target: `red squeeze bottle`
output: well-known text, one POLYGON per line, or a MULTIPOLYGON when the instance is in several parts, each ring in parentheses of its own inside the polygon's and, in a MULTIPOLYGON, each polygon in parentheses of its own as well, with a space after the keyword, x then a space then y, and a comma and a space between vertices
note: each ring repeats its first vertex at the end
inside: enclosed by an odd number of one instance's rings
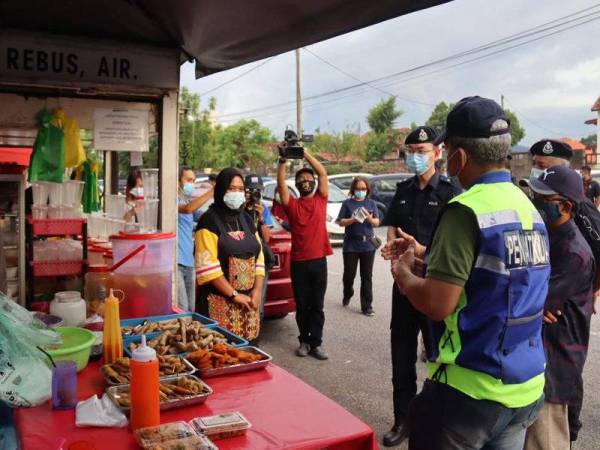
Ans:
POLYGON ((130 424, 133 431, 143 427, 158 426, 160 422, 159 372, 159 364, 154 350, 146 345, 146 336, 142 335, 141 345, 132 352, 132 357, 130 363, 131 378, 130 391, 130 424))

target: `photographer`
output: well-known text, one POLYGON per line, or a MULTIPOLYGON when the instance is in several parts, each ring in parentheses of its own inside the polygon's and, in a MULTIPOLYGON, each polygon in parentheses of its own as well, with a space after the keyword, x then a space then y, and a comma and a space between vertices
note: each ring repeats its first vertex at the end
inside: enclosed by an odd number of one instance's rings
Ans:
POLYGON ((289 130, 286 133, 286 139, 279 147, 280 156, 277 177, 277 182, 281 203, 285 209, 291 228, 292 243, 291 260, 291 275, 296 304, 296 319, 300 334, 299 338, 300 344, 296 352, 297 356, 304 357, 310 355, 322 361, 329 358, 322 348, 322 334, 324 322, 324 299, 327 286, 327 256, 333 254, 326 228, 328 185, 327 173, 322 164, 299 145, 295 133, 289 130), (295 173, 295 184, 301 196, 297 199, 291 196, 286 181, 286 162, 289 157, 298 159, 302 157, 309 163, 312 168, 303 168, 295 173), (318 186, 316 190, 315 172, 318 179, 318 186))

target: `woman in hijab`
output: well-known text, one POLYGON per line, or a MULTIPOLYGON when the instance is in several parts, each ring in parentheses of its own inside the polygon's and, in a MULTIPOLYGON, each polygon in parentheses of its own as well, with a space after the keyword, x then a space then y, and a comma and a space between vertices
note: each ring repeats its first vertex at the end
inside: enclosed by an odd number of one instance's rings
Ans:
POLYGON ((218 321, 221 326, 250 341, 258 338, 260 325, 259 309, 265 272, 263 253, 256 229, 249 215, 244 211, 245 191, 242 174, 236 168, 226 168, 218 174, 214 191, 214 202, 205 214, 199 220, 195 235, 196 253, 195 257, 197 278, 200 289, 198 307, 200 312, 218 321))

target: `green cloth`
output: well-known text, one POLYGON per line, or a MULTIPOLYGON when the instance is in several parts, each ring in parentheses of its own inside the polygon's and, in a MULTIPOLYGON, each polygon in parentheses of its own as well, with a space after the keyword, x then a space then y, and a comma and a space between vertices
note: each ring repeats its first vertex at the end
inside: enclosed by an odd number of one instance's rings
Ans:
POLYGON ((89 213, 100 210, 100 205, 97 170, 97 164, 90 161, 91 160, 86 160, 83 164, 83 172, 82 179, 85 183, 83 191, 82 203, 84 212, 89 213))
POLYGON ((63 131, 52 122, 53 118, 52 112, 48 111, 42 111, 40 118, 40 127, 34 144, 29 171, 29 182, 44 181, 62 183, 65 169, 64 162, 64 157, 65 143, 63 131))
POLYGON ((433 239, 429 256, 427 270, 427 277, 464 287, 469 277, 478 252, 479 238, 480 231, 474 213, 468 208, 459 204, 451 205, 443 212, 433 239))

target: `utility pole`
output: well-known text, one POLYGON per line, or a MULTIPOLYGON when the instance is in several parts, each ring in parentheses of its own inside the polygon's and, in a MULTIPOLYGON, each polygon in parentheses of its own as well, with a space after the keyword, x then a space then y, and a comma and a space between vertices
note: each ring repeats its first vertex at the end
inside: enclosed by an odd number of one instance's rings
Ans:
POLYGON ((501 94, 501 106, 504 111, 504 109, 505 105, 503 104, 505 103, 504 100, 504 96, 505 95, 501 94))
POLYGON ((302 112, 301 81, 300 60, 300 49, 295 49, 296 65, 296 108, 297 118, 296 131, 299 137, 302 137, 303 133, 302 112))

